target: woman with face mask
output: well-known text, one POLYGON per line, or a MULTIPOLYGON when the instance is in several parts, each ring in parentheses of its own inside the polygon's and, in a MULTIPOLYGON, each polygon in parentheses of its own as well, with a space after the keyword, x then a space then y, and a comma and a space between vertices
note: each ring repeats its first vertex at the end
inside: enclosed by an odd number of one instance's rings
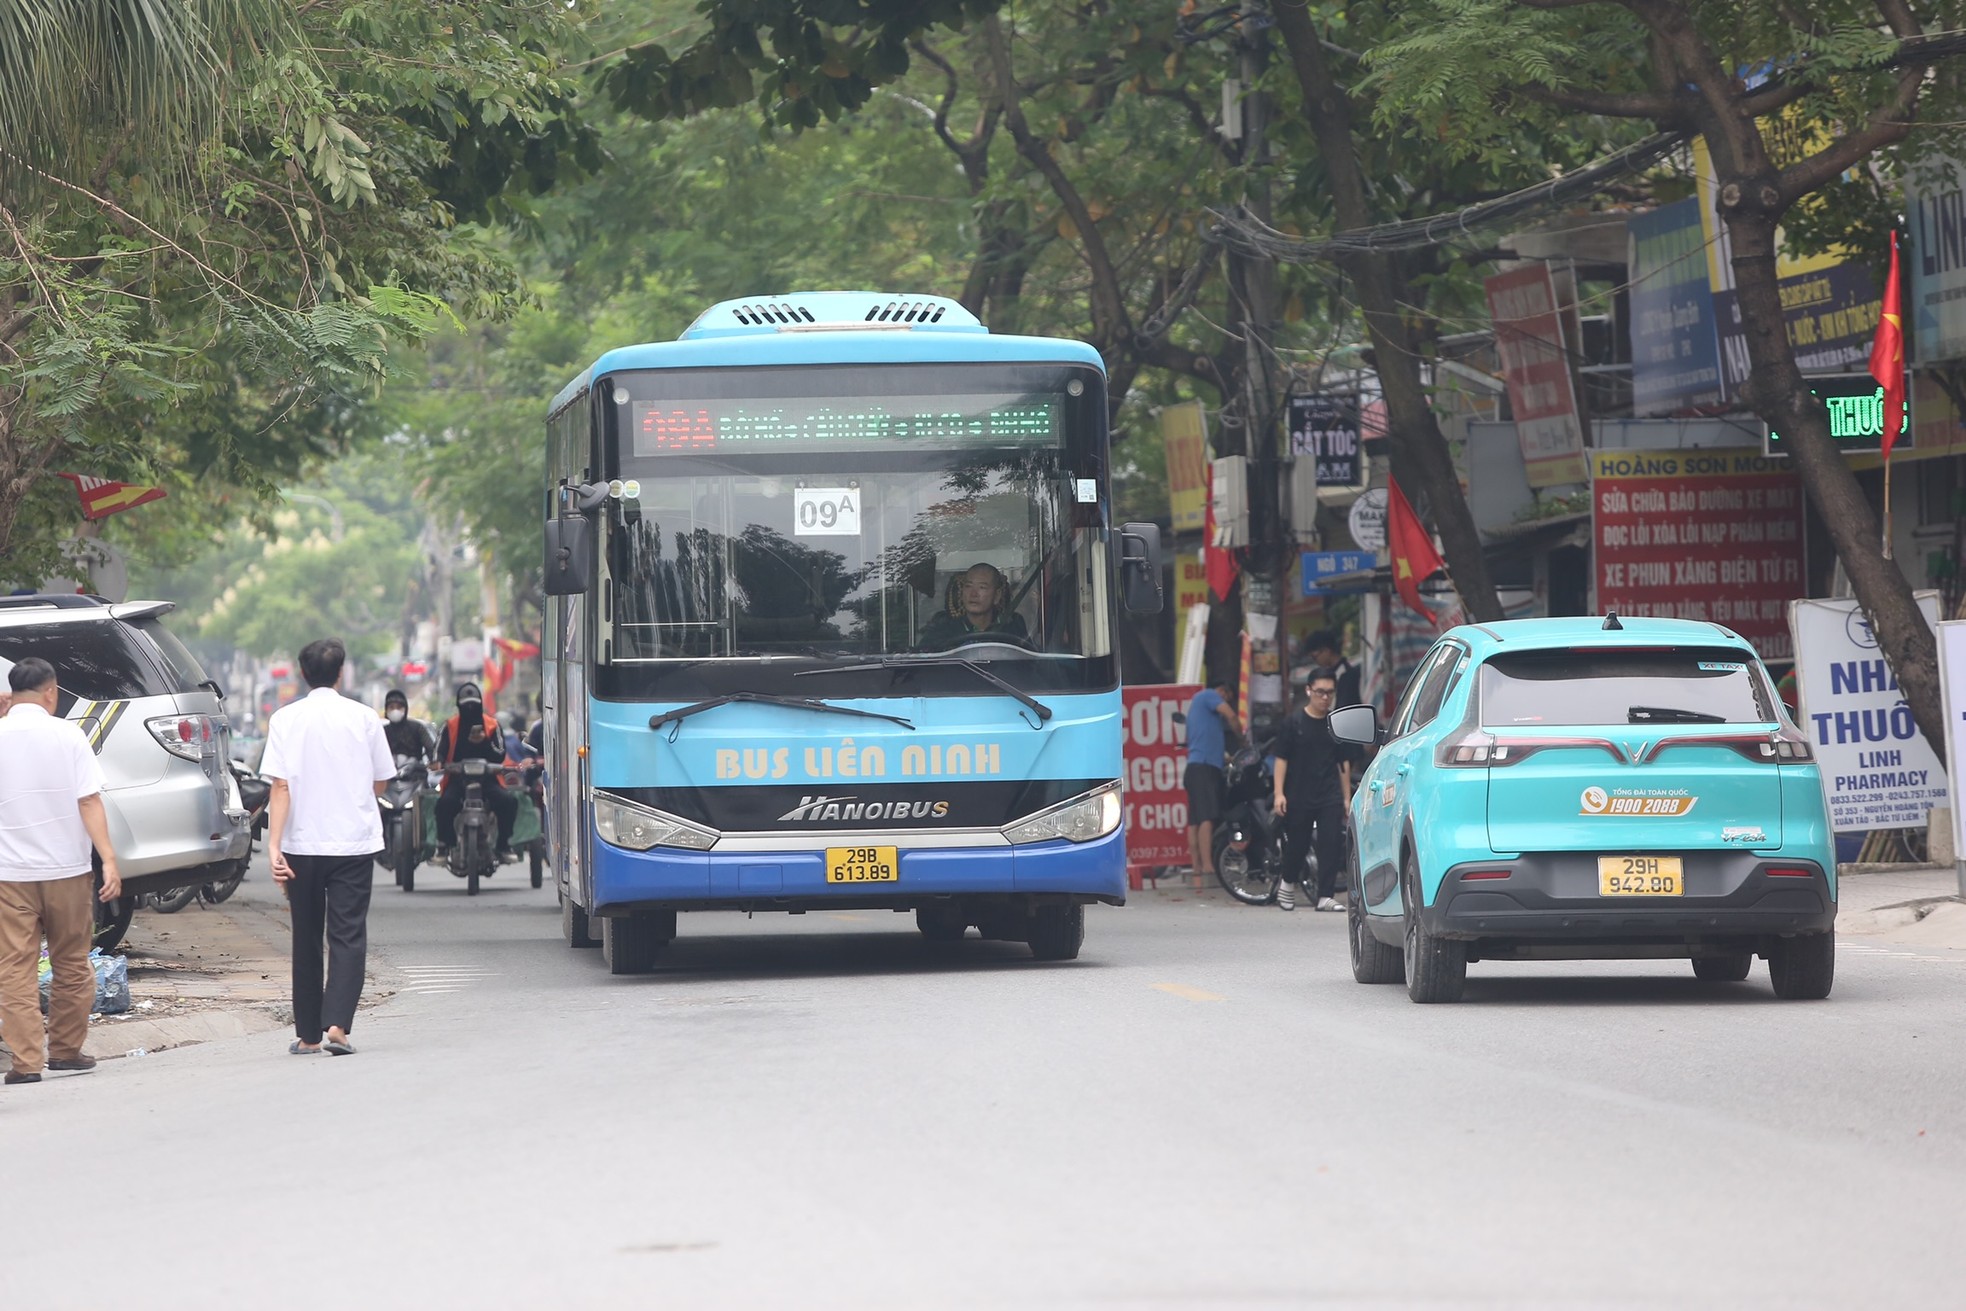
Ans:
POLYGON ((409 757, 426 763, 431 757, 433 745, 427 729, 419 722, 409 718, 407 696, 399 689, 393 689, 386 694, 384 703, 385 735, 392 755, 409 757))

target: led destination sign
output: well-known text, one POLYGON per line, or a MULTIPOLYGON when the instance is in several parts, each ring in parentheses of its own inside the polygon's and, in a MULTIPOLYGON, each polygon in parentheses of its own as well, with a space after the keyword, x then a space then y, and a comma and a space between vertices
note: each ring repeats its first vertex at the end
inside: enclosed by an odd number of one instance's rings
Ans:
MULTIPOLYGON (((1880 451, 1883 429, 1883 389, 1868 373, 1812 377, 1808 380, 1812 393, 1822 400, 1828 414, 1831 436, 1845 454, 1880 451)), ((1896 448, 1905 449, 1913 445, 1910 406, 1906 404, 1896 448)), ((1771 428, 1766 435, 1766 452, 1770 455, 1786 455, 1789 444, 1771 428)))
POLYGON ((638 401, 632 403, 633 449, 636 456, 758 450, 777 452, 821 451, 905 445, 936 449, 987 447, 1050 447, 1059 444, 1063 402, 1057 397, 1030 394, 946 395, 782 398, 696 402, 638 401))

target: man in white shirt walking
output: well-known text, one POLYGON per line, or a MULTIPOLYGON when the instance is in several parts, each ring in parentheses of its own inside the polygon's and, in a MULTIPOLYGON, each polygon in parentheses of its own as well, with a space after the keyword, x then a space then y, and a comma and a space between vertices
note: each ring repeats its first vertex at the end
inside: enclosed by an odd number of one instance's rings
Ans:
POLYGON ((353 1054, 349 1038, 365 974, 367 915, 371 896, 373 861, 384 845, 376 798, 396 772, 381 720, 362 703, 341 697, 336 690, 345 660, 345 649, 337 639, 321 639, 301 650, 298 663, 311 692, 271 716, 260 773, 271 780, 267 842, 273 878, 288 891, 293 927, 294 1054, 353 1054), (326 980, 323 984, 323 936, 326 940, 326 980))
POLYGON ((55 717, 58 693, 55 670, 45 661, 30 656, 8 670, 9 708, 0 723, 0 1032, 12 1054, 12 1068, 3 1081, 9 1085, 40 1082, 43 1069, 87 1073, 96 1063, 82 1052, 95 995, 94 974, 88 958, 93 933, 91 845, 102 860, 104 902, 120 897, 121 885, 102 799, 103 777, 92 748, 77 724, 55 717), (52 974, 45 1040, 37 980, 39 951, 45 936, 52 974))

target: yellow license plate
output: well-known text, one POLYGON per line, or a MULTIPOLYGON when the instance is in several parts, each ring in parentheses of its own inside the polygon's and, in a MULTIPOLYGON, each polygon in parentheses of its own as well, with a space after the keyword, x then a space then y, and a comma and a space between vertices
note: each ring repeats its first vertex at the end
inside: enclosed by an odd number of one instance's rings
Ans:
POLYGON ((1600 894, 1604 896, 1683 896, 1682 860, 1676 857, 1640 856, 1605 856, 1598 859, 1600 894))
POLYGON ((828 847, 825 852, 826 881, 830 883, 874 883, 899 881, 897 848, 893 846, 828 847))

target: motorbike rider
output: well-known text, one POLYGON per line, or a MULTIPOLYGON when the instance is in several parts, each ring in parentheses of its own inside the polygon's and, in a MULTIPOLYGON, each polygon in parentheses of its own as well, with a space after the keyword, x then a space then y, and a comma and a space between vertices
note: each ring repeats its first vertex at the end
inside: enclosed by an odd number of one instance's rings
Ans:
MULTIPOLYGON (((482 692, 476 683, 466 682, 456 690, 457 713, 445 723, 438 736, 436 763, 442 767, 470 759, 482 759, 492 767, 480 780, 484 801, 497 820, 497 858, 504 864, 518 859, 510 845, 518 800, 500 784, 496 771, 506 755, 503 734, 497 720, 485 711, 482 692)), ((445 774, 436 808, 440 862, 455 842, 456 818, 464 803, 467 782, 459 775, 445 774)))
POLYGON ((400 689, 391 689, 384 698, 385 737, 392 755, 396 757, 409 757, 418 762, 428 762, 432 757, 434 748, 428 729, 419 721, 409 718, 407 695, 400 689))

